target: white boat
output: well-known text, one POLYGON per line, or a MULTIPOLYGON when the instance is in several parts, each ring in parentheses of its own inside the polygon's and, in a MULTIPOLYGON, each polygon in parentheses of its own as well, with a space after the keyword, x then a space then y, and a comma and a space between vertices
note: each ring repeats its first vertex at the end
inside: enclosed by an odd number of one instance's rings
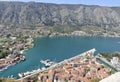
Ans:
POLYGON ((41 60, 40 63, 45 64, 51 60, 48 59, 46 60, 41 60))
POLYGON ((44 70, 47 68, 43 67, 40 69, 44 70))
POLYGON ((48 62, 48 64, 47 62, 45 66, 51 66, 55 64, 54 62, 48 62))
POLYGON ((46 60, 41 60, 40 63, 41 63, 48 67, 54 65, 56 63, 54 62, 53 62, 48 59, 46 60))
POLYGON ((24 77, 23 73, 18 73, 19 78, 20 77, 24 77))
POLYGON ((19 78, 20 77, 24 77, 38 72, 42 70, 41 69, 37 69, 37 70, 28 71, 24 73, 18 73, 19 78))
POLYGON ((18 73, 19 78, 20 77, 24 77, 32 74, 33 72, 32 71, 30 72, 28 71, 24 73, 18 73))

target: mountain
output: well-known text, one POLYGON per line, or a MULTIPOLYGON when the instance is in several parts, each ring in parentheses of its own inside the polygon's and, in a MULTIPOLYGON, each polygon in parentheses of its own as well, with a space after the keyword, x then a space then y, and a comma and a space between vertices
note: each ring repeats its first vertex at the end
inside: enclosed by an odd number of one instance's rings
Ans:
POLYGON ((102 6, 90 5, 92 6, 87 5, 75 4, 77 5, 59 4, 44 3, 30 2, 0 2, 0 23, 1 25, 16 26, 23 25, 30 26, 28 25, 41 26, 51 26, 64 25, 68 25, 85 26, 95 26, 103 28, 107 27, 106 26, 110 28, 119 28, 120 26, 120 7, 108 7, 102 6))

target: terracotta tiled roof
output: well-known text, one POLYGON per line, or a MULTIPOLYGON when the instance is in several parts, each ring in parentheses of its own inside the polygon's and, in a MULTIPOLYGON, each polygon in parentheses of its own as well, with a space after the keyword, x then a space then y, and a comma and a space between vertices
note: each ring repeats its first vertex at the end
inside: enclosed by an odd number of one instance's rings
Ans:
POLYGON ((47 79, 46 82, 52 82, 52 80, 51 79, 47 79))
POLYGON ((65 65, 64 64, 63 69, 69 69, 74 68, 70 65, 65 65))
POLYGON ((52 69, 48 71, 48 75, 54 75, 55 71, 55 70, 52 69))

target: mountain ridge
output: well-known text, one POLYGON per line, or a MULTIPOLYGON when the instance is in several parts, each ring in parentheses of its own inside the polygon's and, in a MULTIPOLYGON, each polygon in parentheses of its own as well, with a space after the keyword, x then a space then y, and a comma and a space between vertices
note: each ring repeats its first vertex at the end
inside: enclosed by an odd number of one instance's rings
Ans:
POLYGON ((50 26, 67 25, 74 25, 82 27, 83 26, 94 26, 102 28, 105 28, 106 26, 110 28, 119 28, 120 26, 120 7, 110 7, 94 5, 90 6, 91 5, 75 4, 60 4, 48 3, 30 2, 6 2, 2 1, 1 3, 0 1, 0 23, 1 25, 16 26, 22 25, 29 26, 33 25, 34 26, 50 26))

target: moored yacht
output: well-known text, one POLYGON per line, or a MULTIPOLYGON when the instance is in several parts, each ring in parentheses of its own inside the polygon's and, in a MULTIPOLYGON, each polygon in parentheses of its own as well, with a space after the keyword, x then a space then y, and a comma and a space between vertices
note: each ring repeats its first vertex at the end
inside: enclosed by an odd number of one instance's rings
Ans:
POLYGON ((49 67, 55 64, 56 63, 51 61, 48 59, 46 60, 42 60, 39 62, 43 64, 47 67, 49 67))

